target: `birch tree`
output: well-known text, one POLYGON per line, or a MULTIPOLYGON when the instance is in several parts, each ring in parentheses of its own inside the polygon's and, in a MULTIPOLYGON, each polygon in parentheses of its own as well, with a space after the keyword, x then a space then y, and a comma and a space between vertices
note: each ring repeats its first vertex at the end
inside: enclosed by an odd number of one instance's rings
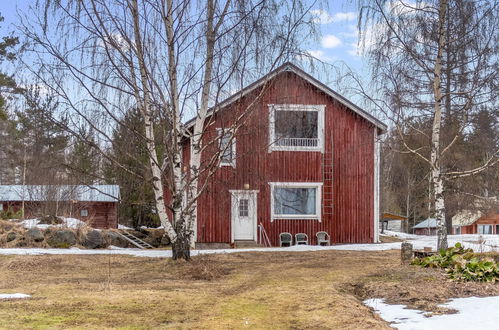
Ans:
POLYGON ((481 106, 485 105, 492 109, 497 107, 497 96, 498 6, 497 1, 439 0, 430 1, 388 0, 360 1, 361 15, 359 26, 366 53, 371 65, 375 93, 371 93, 365 88, 358 88, 361 93, 368 96, 372 105, 384 113, 390 120, 404 142, 404 151, 424 161, 430 172, 434 216, 437 220, 438 234, 438 249, 447 249, 447 232, 445 224, 445 208, 444 191, 447 182, 480 173, 498 162, 498 150, 493 150, 479 166, 457 171, 450 171, 446 156, 453 151, 453 147, 481 106), (425 138, 427 142, 423 147, 414 147, 404 138, 406 129, 415 130, 425 138), (432 123, 430 131, 413 124, 417 118, 430 118, 432 123), (452 120, 455 125, 444 125, 444 120, 452 120))
MULTIPOLYGON (((178 0, 69 0, 65 1, 39 0, 38 22, 23 21, 22 29, 31 47, 32 73, 60 99, 73 121, 64 127, 78 137, 79 126, 87 126, 99 136, 99 143, 93 146, 99 149, 106 160, 120 166, 118 161, 105 152, 105 145, 110 142, 115 127, 127 125, 122 119, 128 109, 137 109, 141 116, 143 127, 140 131, 129 127, 130 133, 140 137, 146 145, 150 175, 148 182, 153 188, 158 216, 173 245, 173 259, 189 259, 195 231, 198 198, 217 169, 223 150, 204 158, 202 153, 211 146, 218 145, 218 137, 210 139, 206 137, 206 128, 210 123, 209 109, 221 99, 280 64, 299 55, 299 38, 309 33, 308 9, 301 1, 269 0, 265 1, 215 0, 200 1, 178 0), (168 122, 164 142, 164 156, 160 156, 155 138, 155 124, 161 118, 168 122), (183 157, 183 145, 189 141, 191 148, 188 163, 183 157), (193 125, 185 125, 187 117, 194 117, 193 125)), ((231 140, 246 118, 244 114, 231 123, 231 140)), ((129 171, 130 175, 141 177, 141 173, 129 171)), ((252 111, 250 106, 243 113, 252 111)))

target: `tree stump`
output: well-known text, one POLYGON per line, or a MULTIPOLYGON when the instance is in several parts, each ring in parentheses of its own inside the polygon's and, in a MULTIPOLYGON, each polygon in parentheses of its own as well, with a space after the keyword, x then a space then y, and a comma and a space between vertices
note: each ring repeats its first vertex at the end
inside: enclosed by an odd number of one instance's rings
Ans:
POLYGON ((408 264, 411 262, 413 255, 413 246, 411 243, 403 242, 401 245, 401 260, 402 264, 408 264))

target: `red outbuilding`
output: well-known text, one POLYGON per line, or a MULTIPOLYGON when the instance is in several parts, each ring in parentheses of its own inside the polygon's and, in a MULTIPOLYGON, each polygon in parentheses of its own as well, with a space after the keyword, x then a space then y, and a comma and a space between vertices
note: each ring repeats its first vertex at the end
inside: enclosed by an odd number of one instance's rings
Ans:
MULTIPOLYGON (((226 246, 241 241, 259 243, 266 234, 273 246, 278 246, 280 233, 289 233, 294 236, 299 233, 308 234, 309 244, 317 244, 316 233, 323 231, 329 233, 331 243, 372 243, 378 241, 379 212, 379 137, 387 127, 377 119, 294 65, 287 63, 219 104, 211 110, 205 136, 208 142, 218 135, 222 136, 220 146, 225 147, 223 135, 241 114, 245 112, 245 118, 229 148, 225 149, 220 166, 199 199, 196 229, 196 243, 221 243, 226 246)), ((186 141, 184 153, 186 164, 189 160, 190 145, 186 141)), ((206 161, 211 155, 208 147, 201 158, 206 161)))
POLYGON ((24 219, 43 217, 48 215, 75 218, 85 222, 90 226, 96 228, 118 228, 118 205, 120 197, 120 193, 119 186, 115 185, 0 185, 0 211, 19 213, 24 210, 24 219))

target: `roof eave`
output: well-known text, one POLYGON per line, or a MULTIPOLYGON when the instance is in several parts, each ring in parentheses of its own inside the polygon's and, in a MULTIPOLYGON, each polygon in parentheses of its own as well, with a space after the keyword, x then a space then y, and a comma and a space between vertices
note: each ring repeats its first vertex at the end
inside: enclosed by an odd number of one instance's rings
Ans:
MULTIPOLYGON (((378 134, 382 134, 387 131, 387 126, 382 122, 350 101, 339 94, 318 80, 295 65, 289 62, 282 65, 263 77, 251 84, 214 106, 208 110, 208 116, 212 115, 212 113, 229 105, 248 94, 265 83, 269 81, 282 72, 293 72, 317 88, 373 124, 373 125, 379 129, 378 134)), ((188 130, 194 126, 196 116, 185 123, 188 130)))

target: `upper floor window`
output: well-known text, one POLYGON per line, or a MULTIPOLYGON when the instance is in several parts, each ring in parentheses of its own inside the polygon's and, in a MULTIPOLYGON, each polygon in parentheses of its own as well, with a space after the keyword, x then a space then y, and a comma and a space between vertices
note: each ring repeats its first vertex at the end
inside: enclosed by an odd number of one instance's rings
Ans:
POLYGON ((220 162, 220 166, 230 166, 235 167, 236 163, 236 141, 232 130, 228 129, 218 128, 217 130, 219 137, 220 162))
POLYGON ((322 151, 324 144, 324 113, 325 105, 280 104, 269 105, 269 152, 274 151, 322 151))

